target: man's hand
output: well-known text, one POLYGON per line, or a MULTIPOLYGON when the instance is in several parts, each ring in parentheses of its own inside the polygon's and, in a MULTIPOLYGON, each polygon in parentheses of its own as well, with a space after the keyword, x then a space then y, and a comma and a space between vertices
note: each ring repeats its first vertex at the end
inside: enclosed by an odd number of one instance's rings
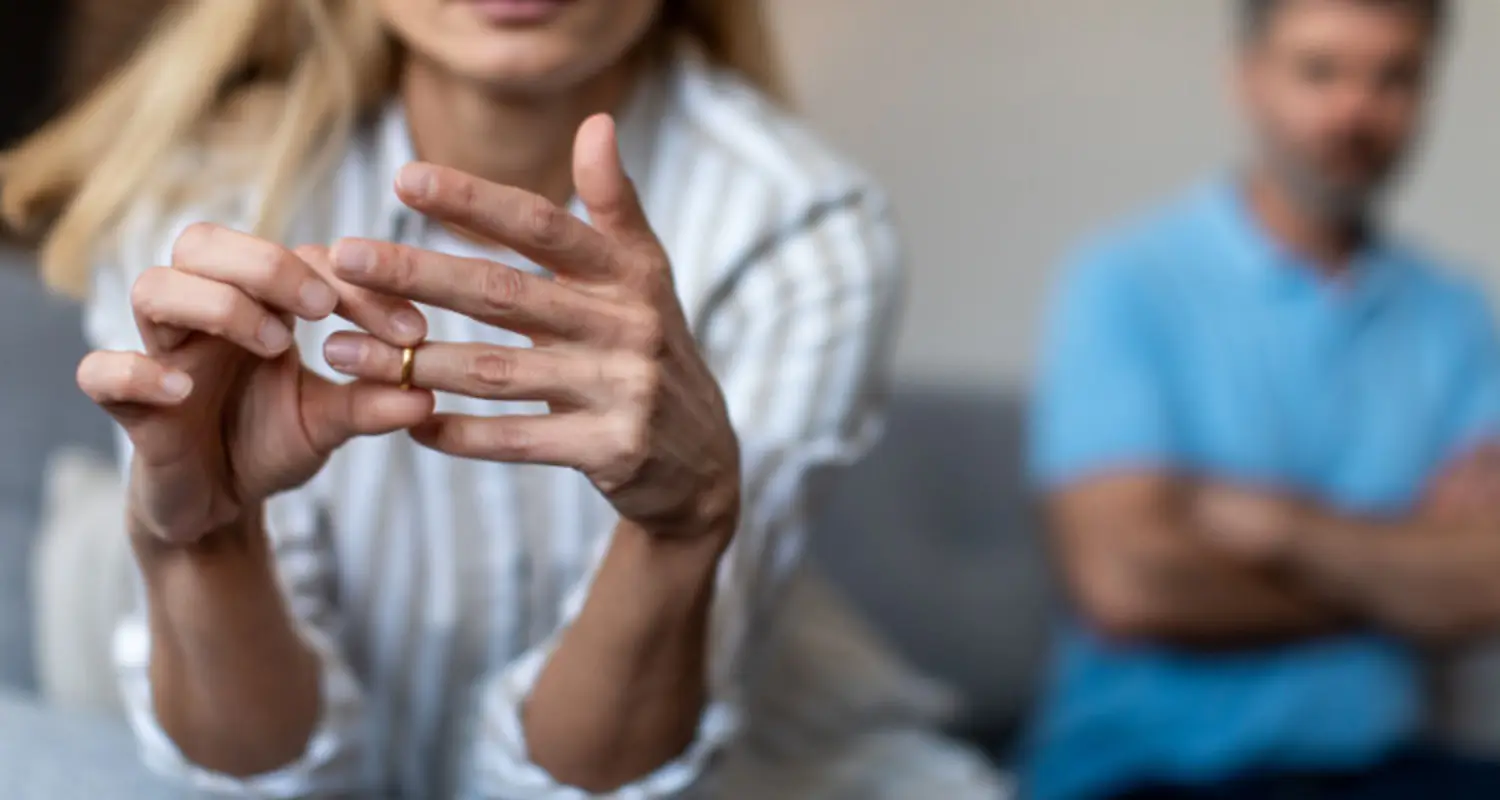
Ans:
POLYGON ((1278 561, 1287 554, 1307 509, 1303 503, 1289 495, 1271 491, 1242 488, 1225 484, 1205 482, 1193 491, 1192 507, 1195 523, 1209 541, 1226 553, 1254 564, 1266 564, 1278 561))
POLYGON ((1420 507, 1406 517, 1358 517, 1279 495, 1218 486, 1203 487, 1197 503, 1205 523, 1204 530, 1223 551, 1272 567, 1318 597, 1396 632, 1434 643, 1459 642, 1500 628, 1500 449, 1492 445, 1478 449, 1443 472, 1430 486, 1420 507))
POLYGON ((1254 493, 1163 474, 1138 473, 1106 476, 1074 485, 1049 497, 1049 508, 1063 566, 1081 610, 1107 637, 1127 641, 1149 641, 1187 647, 1232 648, 1295 640, 1343 629, 1349 622, 1345 611, 1296 585, 1265 565, 1287 546, 1294 503, 1254 493))
POLYGON ((1488 521, 1493 525, 1500 526, 1500 444, 1489 444, 1477 448, 1444 471, 1430 485, 1422 503, 1421 514, 1440 524, 1462 524, 1488 521))

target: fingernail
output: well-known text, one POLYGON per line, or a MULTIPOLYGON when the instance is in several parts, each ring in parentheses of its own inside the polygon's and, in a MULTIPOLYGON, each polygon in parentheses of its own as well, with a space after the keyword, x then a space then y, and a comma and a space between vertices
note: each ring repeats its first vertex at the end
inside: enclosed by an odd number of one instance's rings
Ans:
POLYGON ((418 340, 422 339, 425 320, 418 312, 406 309, 396 311, 392 315, 390 321, 395 334, 405 340, 418 340))
POLYGON ((192 389, 192 379, 184 373, 172 372, 163 376, 160 381, 160 388, 169 399, 180 400, 186 398, 192 389))
POLYGON ((331 288, 321 281, 315 280, 308 280, 302 287, 299 293, 299 298, 305 313, 320 317, 332 312, 337 302, 337 296, 331 288))
POLYGON ((333 255, 336 267, 345 274, 356 275, 365 274, 371 271, 375 267, 376 255, 374 249, 366 243, 355 241, 342 241, 335 249, 333 255))
POLYGON ((285 325, 274 319, 267 319, 262 325, 258 333, 258 339, 268 350, 274 353, 279 353, 288 347, 291 343, 292 337, 290 332, 285 325))
POLYGON ((397 179, 397 185, 400 190, 412 197, 418 199, 427 199, 433 194, 435 186, 435 178, 428 168, 416 165, 407 165, 400 170, 397 179))
POLYGON ((357 365, 363 356, 363 346, 359 341, 343 338, 337 338, 326 341, 324 349, 324 355, 329 364, 337 368, 348 368, 357 365))

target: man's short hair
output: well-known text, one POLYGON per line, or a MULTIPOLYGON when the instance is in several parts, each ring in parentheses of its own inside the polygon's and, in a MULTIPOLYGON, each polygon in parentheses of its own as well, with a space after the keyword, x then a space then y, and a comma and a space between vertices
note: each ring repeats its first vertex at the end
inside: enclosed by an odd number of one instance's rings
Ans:
MULTIPOLYGON (((1264 32, 1271 18, 1288 0, 1240 0, 1240 34, 1243 41, 1254 41, 1264 32)), ((1368 5, 1404 8, 1421 13, 1427 20, 1435 33, 1441 31, 1445 24, 1449 11, 1449 3, 1445 0, 1352 0, 1368 5)))

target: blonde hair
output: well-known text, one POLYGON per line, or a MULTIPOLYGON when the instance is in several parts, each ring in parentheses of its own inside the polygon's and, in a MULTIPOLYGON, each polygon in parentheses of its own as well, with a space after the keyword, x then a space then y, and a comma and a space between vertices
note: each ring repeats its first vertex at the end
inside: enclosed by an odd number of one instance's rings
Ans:
MULTIPOLYGON (((327 168, 359 118, 381 105, 394 89, 397 52, 370 0, 195 0, 172 11, 137 54, 82 102, 0 158, 0 213, 8 224, 22 232, 46 230, 39 261, 47 284, 75 295, 84 295, 98 248, 140 200, 149 199, 171 208, 218 182, 242 180, 252 186, 258 203, 256 233, 272 238, 281 236, 306 176, 327 168)), ((753 0, 664 0, 657 36, 664 42, 680 36, 693 40, 711 62, 737 71, 768 94, 779 98, 781 86, 761 5, 753 0)))

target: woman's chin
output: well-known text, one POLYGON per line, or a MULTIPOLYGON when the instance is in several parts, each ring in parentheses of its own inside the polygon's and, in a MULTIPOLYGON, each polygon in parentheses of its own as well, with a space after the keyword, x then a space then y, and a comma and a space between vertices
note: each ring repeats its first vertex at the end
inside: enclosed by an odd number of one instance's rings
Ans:
POLYGON ((534 94, 565 90, 586 79, 591 73, 587 58, 581 58, 572 43, 534 41, 523 43, 513 41, 522 35, 507 35, 512 41, 502 43, 487 42, 484 47, 476 47, 462 54, 449 53, 443 59, 434 59, 443 68, 457 76, 508 94, 534 94))

